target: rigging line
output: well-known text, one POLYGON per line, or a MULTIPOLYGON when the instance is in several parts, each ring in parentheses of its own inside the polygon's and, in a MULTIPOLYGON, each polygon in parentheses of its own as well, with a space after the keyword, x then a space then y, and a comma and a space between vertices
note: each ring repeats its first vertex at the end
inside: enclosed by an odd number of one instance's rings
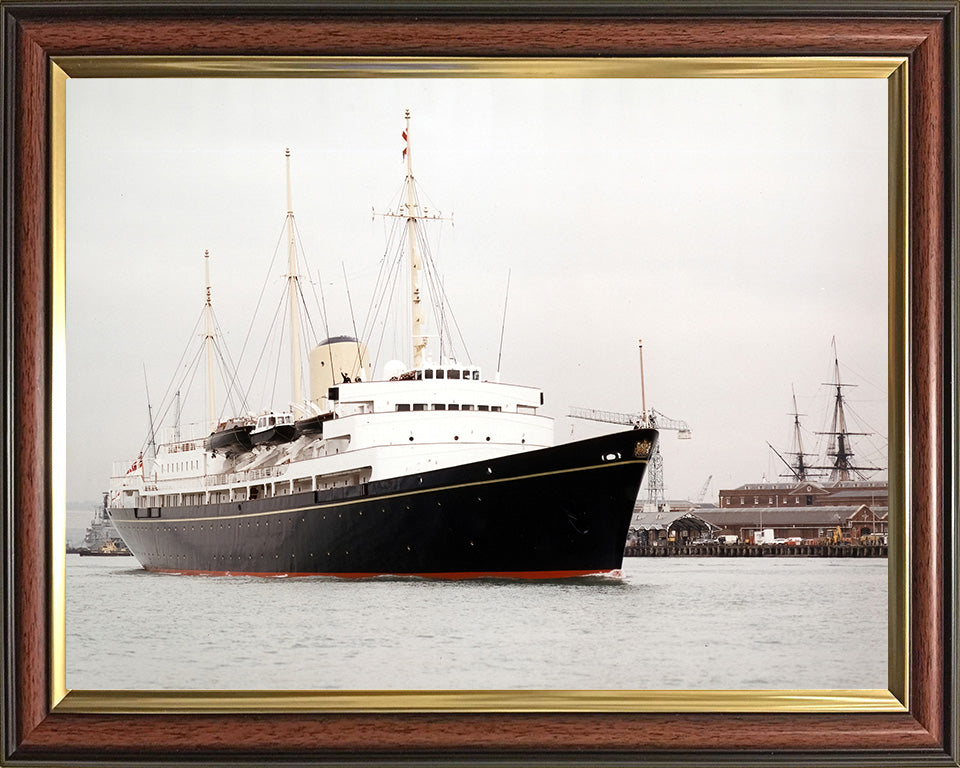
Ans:
POLYGON ((462 348, 469 364, 472 364, 472 358, 466 345, 466 343, 455 315, 451 310, 450 315, 453 322, 453 326, 456 330, 462 348))
POLYGON ((238 381, 239 373, 237 366, 230 355, 223 331, 215 312, 211 312, 215 329, 217 333, 214 340, 214 346, 220 356, 225 354, 227 365, 223 368, 221 372, 225 385, 226 393, 228 398, 235 389, 241 400, 241 405, 245 407, 246 403, 243 400, 243 394, 240 390, 238 381))
POLYGON ((274 332, 273 331, 283 306, 283 301, 281 299, 267 332, 266 338, 261 350, 259 357, 250 378, 250 383, 244 395, 244 400, 249 402, 250 394, 260 370, 260 367, 263 361, 274 332))
POLYGON ((361 346, 357 332, 356 320, 353 308, 352 300, 344 262, 341 260, 341 265, 343 274, 350 312, 356 344, 357 354, 357 372, 354 377, 355 379, 362 371, 363 363, 361 346))
MULTIPOLYGON (((199 362, 203 354, 203 345, 199 344, 196 349, 193 357, 189 365, 178 367, 174 380, 178 389, 182 390, 187 374, 193 371, 194 376, 199 365, 199 362), (180 376, 179 380, 175 379, 178 374, 180 376), (180 372, 182 367, 182 374, 180 372)), ((158 420, 162 423, 165 419, 169 411, 173 404, 173 399, 165 403, 161 402, 161 411, 158 420)), ((186 393, 189 394, 189 387, 186 393)))
MULTIPOLYGON (((327 319, 328 315, 325 303, 325 297, 322 280, 319 269, 317 283, 319 285, 320 301, 320 307, 321 315, 324 325, 324 331, 328 342, 331 337, 327 319)), ((334 375, 334 366, 332 350, 332 345, 328 343, 327 348, 331 380, 335 382, 334 375)))
MULTIPOLYGON (((444 335, 452 339, 448 320, 443 299, 444 294, 439 272, 432 254, 427 248, 424 254, 424 260, 427 265, 426 273, 431 295, 431 304, 436 320, 441 350, 443 345, 444 335)), ((454 347, 452 356, 456 358, 456 351, 454 347)))
POLYGON ((392 252, 385 253, 383 259, 383 278, 378 287, 378 291, 374 295, 372 305, 374 313, 370 323, 371 333, 381 309, 389 294, 395 290, 396 277, 395 273, 402 268, 402 247, 397 243, 392 243, 392 252))
MULTIPOLYGON (((284 339, 286 328, 286 323, 280 321, 279 326, 279 334, 276 347, 276 362, 274 369, 273 383, 270 398, 268 402, 268 408, 273 409, 276 398, 276 392, 281 364, 280 360, 283 348, 284 339)), ((281 303, 281 315, 286 317, 288 310, 288 292, 284 291, 281 303)))
POLYGON ((149 389, 146 370, 145 363, 142 363, 148 409, 148 417, 149 421, 150 437, 148 445, 153 445, 154 459, 156 455, 156 448, 155 431, 152 410, 149 393, 149 389))
MULTIPOLYGON (((216 354, 216 358, 219 363, 220 374, 225 381, 227 380, 230 372, 227 359, 224 357, 223 350, 220 344, 215 344, 214 349, 216 354)), ((224 407, 228 400, 232 409, 235 414, 243 409, 238 409, 235 400, 233 392, 227 388, 224 398, 224 407)))
POLYGON ((309 358, 310 350, 319 344, 319 340, 312 324, 312 317, 304 299, 303 290, 302 286, 298 280, 298 295, 301 302, 302 313, 306 316, 310 330, 311 340, 301 336, 301 348, 308 360, 309 358))
MULTIPOLYGON (((295 217, 293 221, 296 240, 299 245, 299 252, 302 257, 303 265, 306 269, 308 280, 312 284, 312 280, 310 280, 310 264, 307 258, 305 249, 301 233, 295 217)), ((313 339, 315 343, 319 340, 310 316, 308 306, 299 279, 298 281, 298 288, 300 295, 302 306, 308 318, 308 324, 313 335, 313 339)), ((325 318, 321 309, 321 319, 326 326, 325 318)), ((314 290, 314 301, 319 305, 314 290)))
POLYGON ((161 400, 161 408, 163 406, 171 392, 179 370, 187 354, 191 347, 204 316, 204 309, 202 308, 194 325, 189 335, 190 341, 187 342, 176 365, 173 370, 173 373, 161 400))
POLYGON ((394 267, 393 261, 390 257, 391 253, 395 252, 395 244, 401 229, 399 219, 391 219, 385 242, 384 251, 380 261, 380 266, 377 279, 372 296, 372 300, 365 319, 363 329, 364 339, 368 333, 372 336, 377 316, 375 308, 379 303, 388 289, 391 273, 394 267))
POLYGON ((511 274, 512 270, 508 269, 508 276, 505 294, 504 305, 500 337, 497 365, 496 369, 498 378, 501 370, 502 351, 505 328, 506 317, 511 274))
MULTIPOLYGON (((374 371, 377 367, 382 347, 384 334, 389 315, 389 309, 382 311, 384 304, 395 290, 396 275, 399 271, 400 255, 399 250, 391 256, 388 250, 381 259, 381 274, 378 278, 378 284, 372 299, 362 337, 368 342, 369 347, 377 350, 374 361, 374 371), (373 336, 379 317, 381 324, 381 333, 380 340, 375 346, 373 336)), ((392 302, 387 302, 388 309, 392 302)))
POLYGON ((243 361, 247 346, 250 341, 255 323, 268 285, 270 281, 270 275, 273 271, 273 268, 283 240, 286 227, 286 216, 285 216, 269 267, 258 297, 237 362, 239 371, 239 364, 243 361))
POLYGON ((384 298, 388 299, 386 308, 384 310, 380 338, 376 347, 377 352, 374 363, 374 368, 378 367, 388 323, 387 321, 393 304, 393 298, 399 291, 399 279, 402 271, 399 267, 400 258, 396 256, 393 260, 393 267, 390 271, 393 285, 386 290, 384 298))
MULTIPOLYGON (((279 336, 277 344, 277 357, 274 372, 273 388, 271 393, 270 404, 271 410, 276 400, 276 391, 281 365, 280 359, 282 354, 284 338, 287 327, 286 323, 281 322, 279 326, 279 336)), ((287 316, 289 309, 289 294, 286 290, 283 292, 282 309, 283 316, 287 316)), ((297 372, 297 376, 301 372, 297 372)))
POLYGON ((446 311, 442 310, 443 306, 449 308, 451 305, 442 282, 438 281, 436 265, 424 235, 422 239, 426 259, 431 267, 427 274, 432 273, 431 285, 435 286, 441 308, 440 314, 442 323, 447 328, 449 336, 453 336, 449 329, 449 318, 453 321, 453 326, 456 330, 460 345, 467 360, 472 365, 472 359, 454 312, 450 309, 446 311))
MULTIPOLYGON (((202 357, 203 349, 203 344, 198 346, 190 365, 185 368, 183 375, 179 380, 178 385, 178 389, 183 389, 183 385, 187 374, 192 370, 193 376, 190 381, 191 385, 199 366, 199 362, 202 357)), ((173 404, 173 400, 170 400, 163 408, 157 420, 161 423, 165 420, 169 411, 173 404)), ((189 393, 189 384, 188 386, 185 395, 189 393)), ((143 446, 144 449, 148 443, 146 441, 143 446)))
POLYGON ((367 338, 368 332, 372 334, 373 327, 376 322, 377 315, 378 297, 382 298, 382 292, 386 290, 389 274, 393 267, 392 261, 388 258, 392 248, 392 241, 393 237, 391 234, 391 240, 387 243, 383 254, 380 259, 380 264, 376 281, 371 295, 372 299, 368 307, 367 314, 364 320, 362 333, 364 338, 367 338))

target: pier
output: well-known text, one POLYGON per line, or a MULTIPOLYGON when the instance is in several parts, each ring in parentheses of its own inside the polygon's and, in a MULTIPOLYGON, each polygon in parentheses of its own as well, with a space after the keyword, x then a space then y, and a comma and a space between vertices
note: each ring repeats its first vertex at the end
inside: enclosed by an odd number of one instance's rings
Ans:
POLYGON ((633 545, 625 547, 624 556, 629 557, 823 557, 888 557, 888 546, 879 544, 850 545, 846 544, 718 544, 706 544, 690 545, 669 543, 657 545, 633 545))

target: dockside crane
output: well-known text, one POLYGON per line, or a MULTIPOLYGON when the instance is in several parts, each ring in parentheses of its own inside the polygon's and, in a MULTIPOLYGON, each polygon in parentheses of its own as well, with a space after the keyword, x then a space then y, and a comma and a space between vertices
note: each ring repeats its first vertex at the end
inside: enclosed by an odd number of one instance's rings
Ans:
POLYGON ((705 481, 693 502, 700 505, 705 497, 708 489, 712 480, 713 475, 711 473, 705 481))
MULTIPOLYGON (((641 404, 643 410, 639 413, 627 413, 574 407, 570 408, 569 416, 574 418, 602 422, 633 426, 637 428, 653 428, 661 431, 665 430, 676 431, 679 439, 691 439, 692 431, 685 421, 671 418, 653 408, 647 409, 645 401, 642 343, 639 339, 641 391, 641 404)), ((649 458, 646 476, 647 484, 647 507, 658 512, 664 511, 666 505, 663 472, 663 459, 658 444, 649 458)))

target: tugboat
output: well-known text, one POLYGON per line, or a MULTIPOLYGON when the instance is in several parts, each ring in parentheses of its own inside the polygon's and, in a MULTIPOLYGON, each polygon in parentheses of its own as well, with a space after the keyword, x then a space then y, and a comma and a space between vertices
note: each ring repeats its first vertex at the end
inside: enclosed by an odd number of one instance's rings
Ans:
MULTIPOLYGON (((310 352, 310 393, 306 404, 300 390, 299 316, 295 299, 300 293, 287 155, 288 288, 290 297, 291 413, 271 414, 230 452, 213 444, 219 423, 210 397, 209 437, 190 438, 177 429, 175 439, 161 439, 139 473, 118 464, 111 481, 109 516, 144 569, 184 574, 323 575, 358 577, 390 574, 452 579, 495 577, 545 579, 615 572, 621 567, 627 532, 644 471, 659 438, 654 428, 633 428, 586 440, 554 446, 553 420, 539 413, 545 400, 541 389, 487 379, 479 366, 442 353, 435 360, 428 356, 420 282, 425 260, 421 228, 432 217, 419 201, 413 173, 409 111, 403 136, 406 176, 402 200, 388 215, 402 228, 410 279, 411 354, 409 364, 390 360, 380 378, 373 377, 365 346, 354 337, 329 336, 310 352)), ((212 370, 212 321, 207 321, 208 369, 212 370)), ((211 313, 208 269, 206 309, 211 313)))

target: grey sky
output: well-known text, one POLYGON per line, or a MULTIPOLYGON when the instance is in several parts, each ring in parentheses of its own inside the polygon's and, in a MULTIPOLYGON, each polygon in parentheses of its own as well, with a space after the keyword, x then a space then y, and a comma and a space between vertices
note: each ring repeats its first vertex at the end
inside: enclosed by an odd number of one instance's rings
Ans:
MULTIPOLYGON (((647 404, 692 426, 693 440, 680 442, 666 432, 663 442, 668 497, 692 496, 712 473, 711 492, 781 472, 765 441, 789 451, 792 383, 809 430, 822 430, 835 334, 853 405, 869 426, 886 435, 887 316, 886 83, 881 80, 426 80, 422 79, 170 80, 76 80, 68 81, 67 158, 68 500, 94 500, 107 485, 111 462, 135 458, 147 431, 143 365, 155 406, 173 373, 203 304, 203 249, 210 249, 214 304, 233 356, 238 354, 285 219, 284 147, 293 151, 293 203, 310 271, 321 274, 333 334, 352 332, 340 263, 346 267, 356 315, 364 316, 384 249, 384 224, 370 215, 391 205, 402 183, 403 111, 412 109, 415 174, 428 199, 456 219, 431 234, 454 312, 472 358, 491 376, 495 370, 507 273, 512 272, 503 355, 503 380, 542 387, 560 441, 595 434, 606 427, 565 418, 569 405, 624 411, 640 410, 637 339, 643 337, 647 404)), ((279 261, 265 301, 279 295, 285 268, 279 261)), ((185 420, 201 419, 202 397, 185 406, 185 420)), ((863 459, 886 463, 867 443, 863 459)))

